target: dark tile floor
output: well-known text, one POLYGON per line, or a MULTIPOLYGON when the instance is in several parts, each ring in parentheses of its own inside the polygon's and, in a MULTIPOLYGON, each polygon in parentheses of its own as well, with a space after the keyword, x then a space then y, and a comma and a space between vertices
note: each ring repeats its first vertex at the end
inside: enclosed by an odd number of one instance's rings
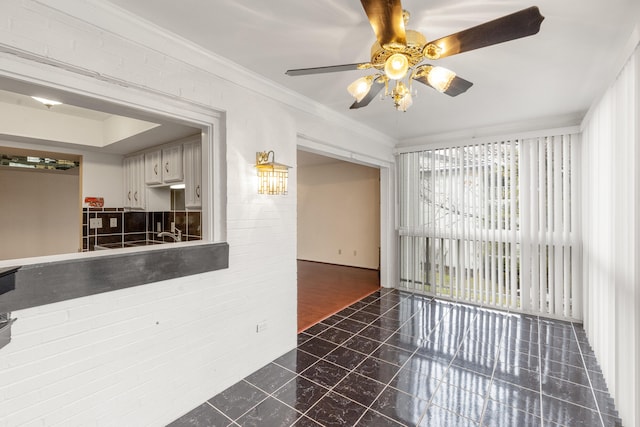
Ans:
POLYGON ((382 289, 297 335, 298 346, 173 422, 170 426, 412 426, 622 426, 584 331, 580 325, 523 315, 511 314, 443 301, 393 290, 382 289))

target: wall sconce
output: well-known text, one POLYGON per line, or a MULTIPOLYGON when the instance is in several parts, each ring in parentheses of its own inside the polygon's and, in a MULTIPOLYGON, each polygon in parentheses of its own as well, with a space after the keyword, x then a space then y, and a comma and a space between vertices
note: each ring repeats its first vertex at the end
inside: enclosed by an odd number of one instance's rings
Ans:
POLYGON ((289 166, 283 164, 275 163, 275 156, 274 151, 256 152, 256 168, 259 181, 258 184, 258 194, 282 195, 286 195, 288 191, 288 172, 289 166), (271 162, 269 162, 269 157, 271 154, 271 162))

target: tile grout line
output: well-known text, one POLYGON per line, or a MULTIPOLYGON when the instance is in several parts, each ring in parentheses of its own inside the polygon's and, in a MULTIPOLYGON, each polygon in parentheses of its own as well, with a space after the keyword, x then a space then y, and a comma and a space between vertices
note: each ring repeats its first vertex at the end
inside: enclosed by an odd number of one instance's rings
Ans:
POLYGON ((605 425, 601 410, 600 411, 599 405, 593 386, 586 363, 583 353, 582 348, 578 339, 573 322, 571 322, 572 331, 578 345, 579 354, 582 361, 583 367, 587 376, 588 381, 590 390, 595 402, 597 411, 602 425, 602 427, 605 427, 605 425))
MULTIPOLYGON (((436 394, 440 388, 444 379, 449 371, 453 361, 457 356, 463 343, 464 338, 468 335, 471 325, 469 325, 459 343, 454 354, 446 368, 443 374, 443 378, 439 382, 429 400, 418 422, 418 426, 422 422, 430 406, 433 405, 433 398, 436 394)), ((437 324, 439 324, 444 317, 450 313, 453 308, 452 306, 437 324)), ((471 323, 473 323, 479 314, 476 312, 471 323)), ((455 413, 466 419, 469 419, 461 414, 455 413)), ((448 410, 447 407, 443 409, 448 410)), ((436 329, 435 327, 432 331, 436 329)))
MULTIPOLYGON (((287 384, 292 380, 286 382, 271 393, 252 383, 243 378, 241 381, 243 381, 248 384, 256 388, 266 394, 266 396, 239 416, 234 420, 230 420, 235 424, 237 424, 236 421, 254 409, 265 401, 270 397, 287 406, 291 408, 292 407, 287 404, 273 395, 287 384)), ((329 388, 305 377, 301 377, 310 381, 315 384, 328 389, 327 393, 325 395, 329 393, 329 392, 333 392, 337 394, 342 397, 346 398, 349 400, 353 401, 353 400, 339 393, 334 391, 335 386, 340 383, 342 379, 337 383, 333 386, 329 388)), ((333 364, 339 367, 344 369, 345 368, 328 360, 324 359, 324 357, 335 350, 335 349, 321 357, 319 357, 313 354, 306 352, 304 353, 310 354, 315 357, 318 357, 318 360, 301 372, 306 371, 321 360, 324 360, 325 362, 333 364)), ((294 408, 293 409, 299 413, 304 417, 311 418, 306 416, 309 410, 311 410, 320 400, 320 399, 316 402, 303 413, 294 408)), ((314 335, 307 334, 311 336, 308 341, 313 338, 317 338, 322 339, 325 341, 332 342, 319 337, 320 334, 333 325, 330 325, 322 331, 314 335)), ((297 376, 301 376, 301 373, 294 372, 272 361, 264 366, 268 366, 270 363, 274 363, 275 365, 295 374, 297 378, 297 376)), ((361 329, 359 332, 355 333, 338 328, 336 328, 354 335, 350 339, 354 336, 359 335, 360 332, 366 328, 361 329)), ((230 418, 219 409, 214 406, 207 401, 209 404, 223 414, 226 418, 230 418)), ((347 375, 353 372, 365 359, 363 361, 357 364, 347 375)), ((344 342, 337 345, 336 348, 342 347, 352 350, 349 348, 343 346, 344 342)), ((376 320, 383 315, 380 315, 373 321, 365 325, 369 326, 376 320)), ((385 311, 383 314, 387 312, 398 305, 400 304, 398 303, 392 307, 385 311)), ((362 311, 362 307, 361 309, 355 310, 353 314, 357 312, 362 311)), ((381 343, 376 349, 380 347, 384 343, 381 343)), ((298 350, 298 345, 296 345, 296 349, 298 350)), ((380 298, 375 299, 379 300, 380 298)), ((366 304, 370 305, 371 303, 366 304)), ((345 317, 345 319, 349 317, 345 317)), ((354 321, 354 319, 350 319, 354 321)), ((305 350, 299 350, 304 351, 305 350)), ((362 323, 364 322, 359 322, 362 323)), ((335 344, 337 343, 332 343, 335 344)), ((365 353, 360 353, 363 354, 365 353)))
MULTIPOLYGON (((386 311, 371 322, 365 324, 366 326, 359 331, 354 333, 354 332, 342 329, 334 325, 330 325, 319 333, 312 337, 317 338, 324 340, 324 339, 318 336, 328 329, 332 327, 351 334, 353 335, 350 338, 341 343, 336 345, 336 348, 332 350, 328 353, 321 357, 314 355, 312 356, 318 357, 318 361, 315 362, 311 365, 305 369, 299 374, 295 374, 298 376, 301 376, 301 374, 309 369, 320 361, 324 361, 340 368, 345 369, 344 367, 335 363, 325 359, 326 356, 341 347, 345 348, 349 350, 355 351, 361 354, 365 355, 366 354, 342 345, 354 337, 359 335, 367 326, 372 326, 373 322, 383 316, 384 313, 386 313, 400 304, 400 301, 393 306, 386 310, 386 311)), ((305 377, 302 377, 328 390, 323 397, 330 393, 334 393, 337 395, 364 407, 362 404, 336 391, 335 392, 335 387, 343 381, 347 376, 355 371, 370 355, 369 355, 355 366, 355 367, 348 371, 348 373, 335 384, 331 387, 327 387, 305 377)), ((322 398, 321 398, 308 408, 302 415, 308 418, 313 419, 305 415, 318 404, 322 398)), ((345 317, 344 319, 348 318, 353 314, 362 311, 364 307, 354 311, 349 317, 345 317)), ((356 423, 360 421, 360 419, 370 408, 369 406, 358 419, 356 423)), ((400 327, 410 320, 409 318, 408 320, 401 324, 394 332, 394 335, 400 328, 400 327)), ((380 343, 373 351, 374 351, 381 347, 386 341, 380 343)), ((324 341, 330 342, 333 344, 337 344, 330 341, 326 340, 324 341)), ((382 296, 381 297, 372 302, 372 303, 380 299, 382 296)), ((355 319, 351 319, 349 320, 356 321, 355 319)), ((379 394, 374 400, 379 397, 379 394)), ((371 338, 363 337, 369 339, 371 338)), ((378 380, 373 379, 374 381, 378 380)), ((370 305, 370 303, 366 305, 370 305)), ((316 422, 316 420, 312 420, 316 422)))
MULTIPOLYGON (((404 393, 406 392, 391 386, 391 382, 398 376, 400 372, 409 362, 413 358, 420 348, 419 345, 407 358, 407 359, 400 367, 397 371, 385 385, 385 387, 374 399, 367 409, 368 410, 373 410, 372 406, 387 388, 389 387, 404 393)), ((433 331, 441 324, 443 318, 450 312, 452 308, 449 309, 438 321, 434 327, 430 331, 426 339, 430 336, 433 331)), ((422 307, 420 311, 414 314, 401 325, 396 332, 400 330, 402 326, 406 324, 420 312, 425 309, 422 307)), ((417 396, 407 393, 406 394, 419 400, 424 401, 417 396)), ((431 296, 425 305, 429 304, 435 299, 431 296)), ((385 417, 397 422, 397 421, 379 412, 374 410, 375 412, 379 413, 385 417)), ((361 417, 357 420, 356 424, 360 421, 366 412, 361 415, 361 417)), ((390 336, 382 343, 385 344, 392 337, 390 336)), ((422 414, 418 421, 419 424, 425 414, 422 414)), ((428 401, 425 410, 429 407, 430 403, 428 401)), ((394 347, 392 344, 386 344, 394 347)), ((443 382, 443 379, 439 380, 443 382)), ((436 387, 437 392, 438 387, 436 387)), ((400 347, 396 347, 402 349, 400 347)))
MULTIPOLYGON (((427 403, 418 419, 418 423, 424 421, 429 407, 441 405, 434 404, 434 397, 442 387, 443 382, 451 370, 455 359, 459 357, 466 340, 470 335, 480 315, 477 310, 458 339, 454 340, 445 339, 445 342, 458 342, 452 357, 441 375, 442 378, 438 379, 430 374, 437 384, 427 402, 412 392, 408 393, 391 385, 392 381, 397 378, 400 372, 407 367, 409 362, 423 349, 424 343, 429 342, 437 343, 429 340, 436 333, 442 332, 454 338, 456 330, 450 331, 451 327, 445 330, 438 330, 443 324, 448 325, 464 324, 461 316, 455 316, 455 319, 450 318, 456 307, 467 307, 465 303, 461 304, 451 301, 443 301, 447 305, 441 306, 443 313, 439 316, 429 316, 429 312, 433 307, 433 303, 438 301, 432 296, 418 295, 422 298, 419 305, 415 302, 408 298, 401 298, 397 301, 387 301, 392 306, 380 314, 365 310, 368 306, 374 307, 375 302, 381 302, 387 293, 352 311, 349 316, 341 317, 340 321, 347 319, 360 323, 364 326, 355 333, 335 326, 335 324, 323 324, 324 329, 315 334, 306 334, 309 338, 303 342, 306 342, 313 338, 318 338, 332 344, 332 349, 321 357, 307 351, 299 349, 299 344, 293 349, 318 359, 299 373, 273 361, 269 362, 266 366, 272 363, 275 366, 291 373, 294 376, 271 392, 267 391, 245 379, 240 380, 263 392, 266 396, 235 419, 240 419, 270 398, 292 410, 298 415, 291 425, 299 422, 302 418, 315 421, 308 414, 311 409, 317 406, 328 393, 332 392, 352 403, 365 408, 362 414, 357 418, 356 423, 362 422, 364 416, 369 412, 397 423, 395 419, 373 408, 374 404, 380 397, 385 390, 390 389, 405 393, 412 398, 427 403), (311 383, 316 385, 326 392, 304 412, 303 412, 274 396, 296 378, 301 379, 303 378, 311 383), (344 381, 346 377, 354 372, 380 384, 382 389, 373 399, 369 405, 365 405, 335 390, 338 385, 344 381), (347 373, 339 377, 337 382, 331 387, 327 387, 311 379, 302 376, 301 374, 320 361, 342 368, 347 373), (375 377, 360 373, 355 371, 369 358, 384 363, 390 363, 396 370, 389 380, 383 382, 381 377, 375 377), (330 361, 326 357, 341 347, 357 353, 365 357, 356 363, 352 369, 346 369, 341 364, 330 361), (399 307, 404 300, 410 306, 403 310, 407 313, 399 313, 395 320, 400 320, 400 314, 409 315, 404 321, 398 322, 398 327, 392 330, 373 325, 393 309, 399 311, 399 307), (430 320, 421 320, 420 325, 415 324, 416 328, 411 327, 408 336, 417 347, 411 353, 407 347, 401 347, 405 341, 401 339, 401 329, 425 314, 430 320), (369 353, 365 353, 355 348, 348 347, 344 344, 356 337, 371 341, 374 345, 369 353), (331 328, 334 328, 339 331, 343 331, 350 336, 339 344, 320 337, 320 335, 331 328), (384 344, 402 351, 402 354, 396 353, 394 359, 395 363, 373 355, 374 352, 379 350, 384 344), (383 340, 378 341, 378 339, 363 335, 364 330, 372 326, 377 327, 389 335, 383 340), (376 316, 368 323, 349 317, 359 312, 365 312, 376 316), (390 341, 395 334, 399 335, 397 345, 389 344, 390 341), (397 363, 405 357, 405 361, 401 365, 397 363), (420 338, 427 330, 428 332, 424 338, 420 338), (432 325, 431 324, 434 318, 438 320, 432 325), (451 322, 457 318, 458 322, 451 322), (449 323, 444 321, 449 318, 449 323), (421 331, 417 331, 419 325, 421 331), (421 333, 411 333, 416 331, 421 333)), ((479 421, 473 425, 483 426, 483 418, 487 412, 490 396, 490 390, 496 379, 496 373, 499 366, 501 349, 505 342, 509 328, 505 328, 501 331, 495 359, 491 375, 489 379, 488 391, 485 393, 479 421)), ((540 397, 539 407, 540 411, 540 422, 543 427, 552 422, 546 420, 543 411, 544 407, 543 400, 543 368, 541 355, 543 351, 541 344, 542 340, 541 332, 542 322, 540 316, 536 316, 533 325, 537 325, 537 341, 538 347, 537 354, 539 366, 538 378, 539 382, 538 392, 540 397)), ((578 345, 578 351, 573 353, 579 354, 582 367, 587 375, 588 386, 596 403, 595 409, 598 413, 600 424, 604 426, 604 416, 599 406, 590 372, 586 365, 586 353, 580 345, 575 324, 571 321, 572 334, 578 345)), ((207 405, 221 413, 229 423, 228 425, 239 426, 237 422, 207 400, 207 405)), ((442 408, 464 419, 472 421, 456 409, 442 408)), ((565 365, 574 369, 579 369, 578 363, 565 365)), ((447 384, 463 389, 464 388, 452 382, 447 384)), ((339 359, 341 363, 350 364, 348 358, 344 361, 339 359)), ((504 325, 509 319, 502 319, 504 325)), ((424 353, 424 357, 429 357, 429 353, 424 353)), ((580 383, 575 383, 583 387, 588 387, 580 383)), ((560 360, 558 363, 565 364, 560 360)), ((368 343, 364 342, 366 348, 368 343)), ((470 392, 477 393, 471 389, 470 392)), ((483 307, 476 307, 482 310, 483 307)), ((565 400, 557 398, 561 401, 565 400)))
POLYGON ((217 408, 207 400, 206 399, 205 404, 206 404, 217 411, 221 414, 226 418, 228 419, 230 424, 232 423, 235 424, 235 421, 232 419, 219 409, 217 408))
MULTIPOLYGON (((390 385, 393 380, 398 376, 400 372, 407 364, 419 350, 418 346, 407 358, 407 359, 400 367, 387 383, 383 389, 374 399, 367 409, 367 410, 372 410, 371 408, 373 404, 381 395, 387 387, 395 388, 390 385)), ((404 322, 400 325, 394 334, 399 332, 399 330, 413 318, 419 313, 414 313, 404 322)), ((360 421, 366 412, 366 410, 359 418, 356 422, 356 424, 360 421)), ((390 336, 381 344, 385 344, 392 337, 390 336)), ((399 347, 394 346, 388 343, 387 345, 405 350, 399 347)), ((428 304, 434 300, 431 297, 427 303, 428 304)), ((438 321, 437 325, 441 324, 440 323, 442 318, 438 321)), ((423 307, 418 311, 420 312, 425 308, 423 307)), ((411 395, 409 396, 415 397, 419 399, 417 396, 411 395)), ((390 419, 392 418, 387 417, 383 414, 381 414, 386 417, 390 419)), ((430 330, 429 334, 430 336, 431 332, 430 330)))
POLYGON ((481 427, 483 423, 482 423, 490 397, 491 388, 494 382, 495 376, 495 372, 499 363, 500 359, 499 353, 502 347, 502 344, 505 337, 507 328, 505 327, 501 334, 497 348, 498 355, 495 359, 487 391, 481 413, 480 418, 478 425, 481 427))

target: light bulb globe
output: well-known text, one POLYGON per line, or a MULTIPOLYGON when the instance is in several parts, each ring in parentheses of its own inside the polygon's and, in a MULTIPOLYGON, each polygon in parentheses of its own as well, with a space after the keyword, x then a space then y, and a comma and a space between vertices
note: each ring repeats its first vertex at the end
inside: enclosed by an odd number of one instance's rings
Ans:
POLYGON ((398 80, 402 79, 407 73, 409 67, 409 63, 407 57, 403 54, 397 53, 390 56, 385 62, 384 70, 386 75, 389 79, 398 80))

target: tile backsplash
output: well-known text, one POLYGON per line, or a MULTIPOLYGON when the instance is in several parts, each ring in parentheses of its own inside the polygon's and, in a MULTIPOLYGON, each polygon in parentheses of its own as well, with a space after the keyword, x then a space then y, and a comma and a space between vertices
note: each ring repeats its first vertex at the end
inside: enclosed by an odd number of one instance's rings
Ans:
POLYGON ((95 245, 108 245, 120 243, 145 241, 168 242, 174 242, 170 237, 157 238, 157 234, 161 231, 171 232, 171 223, 175 222, 175 227, 182 231, 182 241, 201 240, 201 211, 168 211, 150 212, 126 211, 122 208, 83 208, 83 223, 82 227, 83 241, 83 251, 91 251, 95 249, 95 245), (91 219, 101 219, 101 227, 91 228, 91 219))

